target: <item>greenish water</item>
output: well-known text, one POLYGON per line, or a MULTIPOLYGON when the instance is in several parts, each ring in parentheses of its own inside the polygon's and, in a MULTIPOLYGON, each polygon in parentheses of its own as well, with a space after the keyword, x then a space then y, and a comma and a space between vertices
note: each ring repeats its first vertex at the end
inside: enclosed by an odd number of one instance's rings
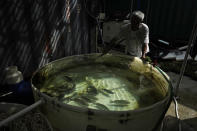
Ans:
POLYGON ((132 110, 150 105, 162 99, 160 96, 158 96, 154 89, 154 85, 152 82, 142 75, 137 74, 126 70, 114 67, 108 67, 104 65, 88 65, 84 66, 80 66, 71 68, 61 72, 57 75, 52 76, 45 82, 44 86, 39 90, 44 93, 50 96, 57 98, 58 100, 71 105, 90 108, 95 109, 104 110, 119 111, 132 110))

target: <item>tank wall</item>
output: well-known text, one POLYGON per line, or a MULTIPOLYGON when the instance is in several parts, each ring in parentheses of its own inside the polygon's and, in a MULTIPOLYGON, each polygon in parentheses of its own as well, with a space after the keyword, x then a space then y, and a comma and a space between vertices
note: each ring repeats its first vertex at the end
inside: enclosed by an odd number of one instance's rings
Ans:
POLYGON ((162 100, 150 106, 131 111, 120 112, 102 111, 97 111, 89 109, 83 109, 79 107, 71 108, 71 105, 64 104, 52 99, 41 93, 39 91, 35 86, 35 78, 33 78, 32 84, 34 85, 33 88, 35 99, 39 100, 41 97, 45 99, 47 103, 41 106, 41 110, 44 115, 48 118, 52 125, 52 126, 61 131, 69 130, 70 131, 86 131, 87 128, 94 129, 106 129, 106 131, 122 131, 120 130, 129 131, 133 130, 136 131, 150 131, 154 128, 165 112, 171 99, 171 90, 168 82, 157 69, 146 63, 143 63, 140 59, 131 57, 116 55, 112 55, 110 54, 105 56, 100 59, 98 58, 99 54, 92 54, 88 55, 78 56, 73 56, 62 59, 51 63, 37 72, 41 74, 47 70, 51 76, 60 71, 64 68, 71 67, 75 65, 86 64, 94 62, 95 63, 103 63, 108 64, 115 65, 121 68, 127 69, 133 71, 143 74, 153 80, 157 85, 156 87, 160 93, 160 95, 164 95, 166 97, 162 100))
MULTIPOLYGON (((85 131, 88 127, 97 129, 106 129, 106 131, 122 131, 120 130, 129 131, 133 130, 135 131, 139 130, 140 131, 152 131, 155 126, 162 116, 162 115, 168 107, 168 104, 170 96, 168 96, 165 100, 160 102, 155 105, 150 106, 149 108, 142 111, 138 110, 125 112, 123 113, 113 113, 109 113, 101 111, 99 112, 95 112, 92 110, 87 111, 89 110, 84 111, 79 108, 75 110, 71 110, 67 108, 64 106, 60 105, 56 102, 48 99, 46 104, 42 105, 40 108, 41 112, 45 115, 55 129, 59 131, 63 131, 67 130, 72 131, 85 131)), ((40 99, 37 94, 35 91, 35 97, 38 101, 40 99)))

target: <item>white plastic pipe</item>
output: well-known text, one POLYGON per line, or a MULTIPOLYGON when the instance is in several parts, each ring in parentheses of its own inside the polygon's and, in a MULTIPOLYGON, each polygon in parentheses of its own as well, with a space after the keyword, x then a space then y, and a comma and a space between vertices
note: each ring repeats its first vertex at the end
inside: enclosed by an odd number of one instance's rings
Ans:
POLYGON ((7 93, 0 96, 0 97, 4 97, 9 95, 13 93, 14 92, 9 92, 7 93))
POLYGON ((19 117, 32 110, 40 105, 44 103, 44 100, 42 99, 29 106, 15 114, 2 121, 0 121, 0 127, 10 122, 19 117))
POLYGON ((169 42, 159 39, 158 41, 167 45, 169 45, 169 42))

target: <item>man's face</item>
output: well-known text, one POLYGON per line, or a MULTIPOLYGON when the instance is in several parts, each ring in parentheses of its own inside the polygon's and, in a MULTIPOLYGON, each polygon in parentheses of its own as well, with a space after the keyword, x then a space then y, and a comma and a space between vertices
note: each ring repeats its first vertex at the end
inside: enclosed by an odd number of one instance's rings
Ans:
POLYGON ((140 26, 138 25, 142 22, 141 21, 138 17, 134 16, 132 16, 131 19, 131 25, 134 26, 140 26))

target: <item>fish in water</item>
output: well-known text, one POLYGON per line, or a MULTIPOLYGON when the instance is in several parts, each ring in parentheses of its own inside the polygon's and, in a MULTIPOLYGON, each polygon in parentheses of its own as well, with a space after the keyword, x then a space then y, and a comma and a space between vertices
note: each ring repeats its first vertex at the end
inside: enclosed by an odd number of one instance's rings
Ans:
POLYGON ((97 108, 101 110, 110 110, 104 105, 99 103, 95 103, 96 108, 97 108))
POLYGON ((61 86, 55 89, 57 90, 54 91, 58 91, 60 93, 68 94, 74 92, 75 90, 75 88, 73 86, 72 88, 64 85, 62 86, 61 86))
POLYGON ((64 79, 65 77, 68 82, 73 82, 73 79, 66 75, 65 74, 64 79))
POLYGON ((97 89, 93 86, 88 86, 87 89, 88 94, 89 93, 96 94, 98 93, 97 89))
POLYGON ((128 105, 130 102, 126 100, 115 100, 110 102, 112 103, 111 106, 115 106, 122 107, 128 106, 128 105))
POLYGON ((109 97, 109 94, 102 90, 98 91, 103 95, 107 97, 109 97))
POLYGON ((115 88, 110 89, 112 90, 115 90, 125 88, 123 87, 119 87, 115 88))
POLYGON ((111 90, 105 89, 103 89, 104 91, 110 94, 114 94, 111 90))
POLYGON ((76 99, 72 99, 72 100, 81 105, 88 106, 88 104, 85 100, 78 98, 74 98, 76 99))
POLYGON ((118 104, 126 105, 127 103, 127 105, 131 103, 130 102, 126 100, 113 100, 115 101, 111 101, 111 103, 118 104))
POLYGON ((93 101, 95 101, 99 99, 94 96, 96 95, 91 94, 87 94, 86 97, 89 97, 87 98, 93 101))
POLYGON ((81 96, 81 100, 82 99, 90 103, 90 102, 94 102, 95 100, 90 98, 86 96, 81 96))
POLYGON ((123 107, 125 107, 129 105, 127 104, 111 104, 110 106, 123 107))
POLYGON ((128 81, 133 83, 134 80, 132 78, 128 77, 125 78, 128 80, 128 81))
POLYGON ((65 93, 63 98, 60 98, 61 101, 67 100, 68 101, 75 100, 73 99, 79 98, 79 97, 78 93, 75 92, 73 93, 69 96, 65 96, 65 93))

